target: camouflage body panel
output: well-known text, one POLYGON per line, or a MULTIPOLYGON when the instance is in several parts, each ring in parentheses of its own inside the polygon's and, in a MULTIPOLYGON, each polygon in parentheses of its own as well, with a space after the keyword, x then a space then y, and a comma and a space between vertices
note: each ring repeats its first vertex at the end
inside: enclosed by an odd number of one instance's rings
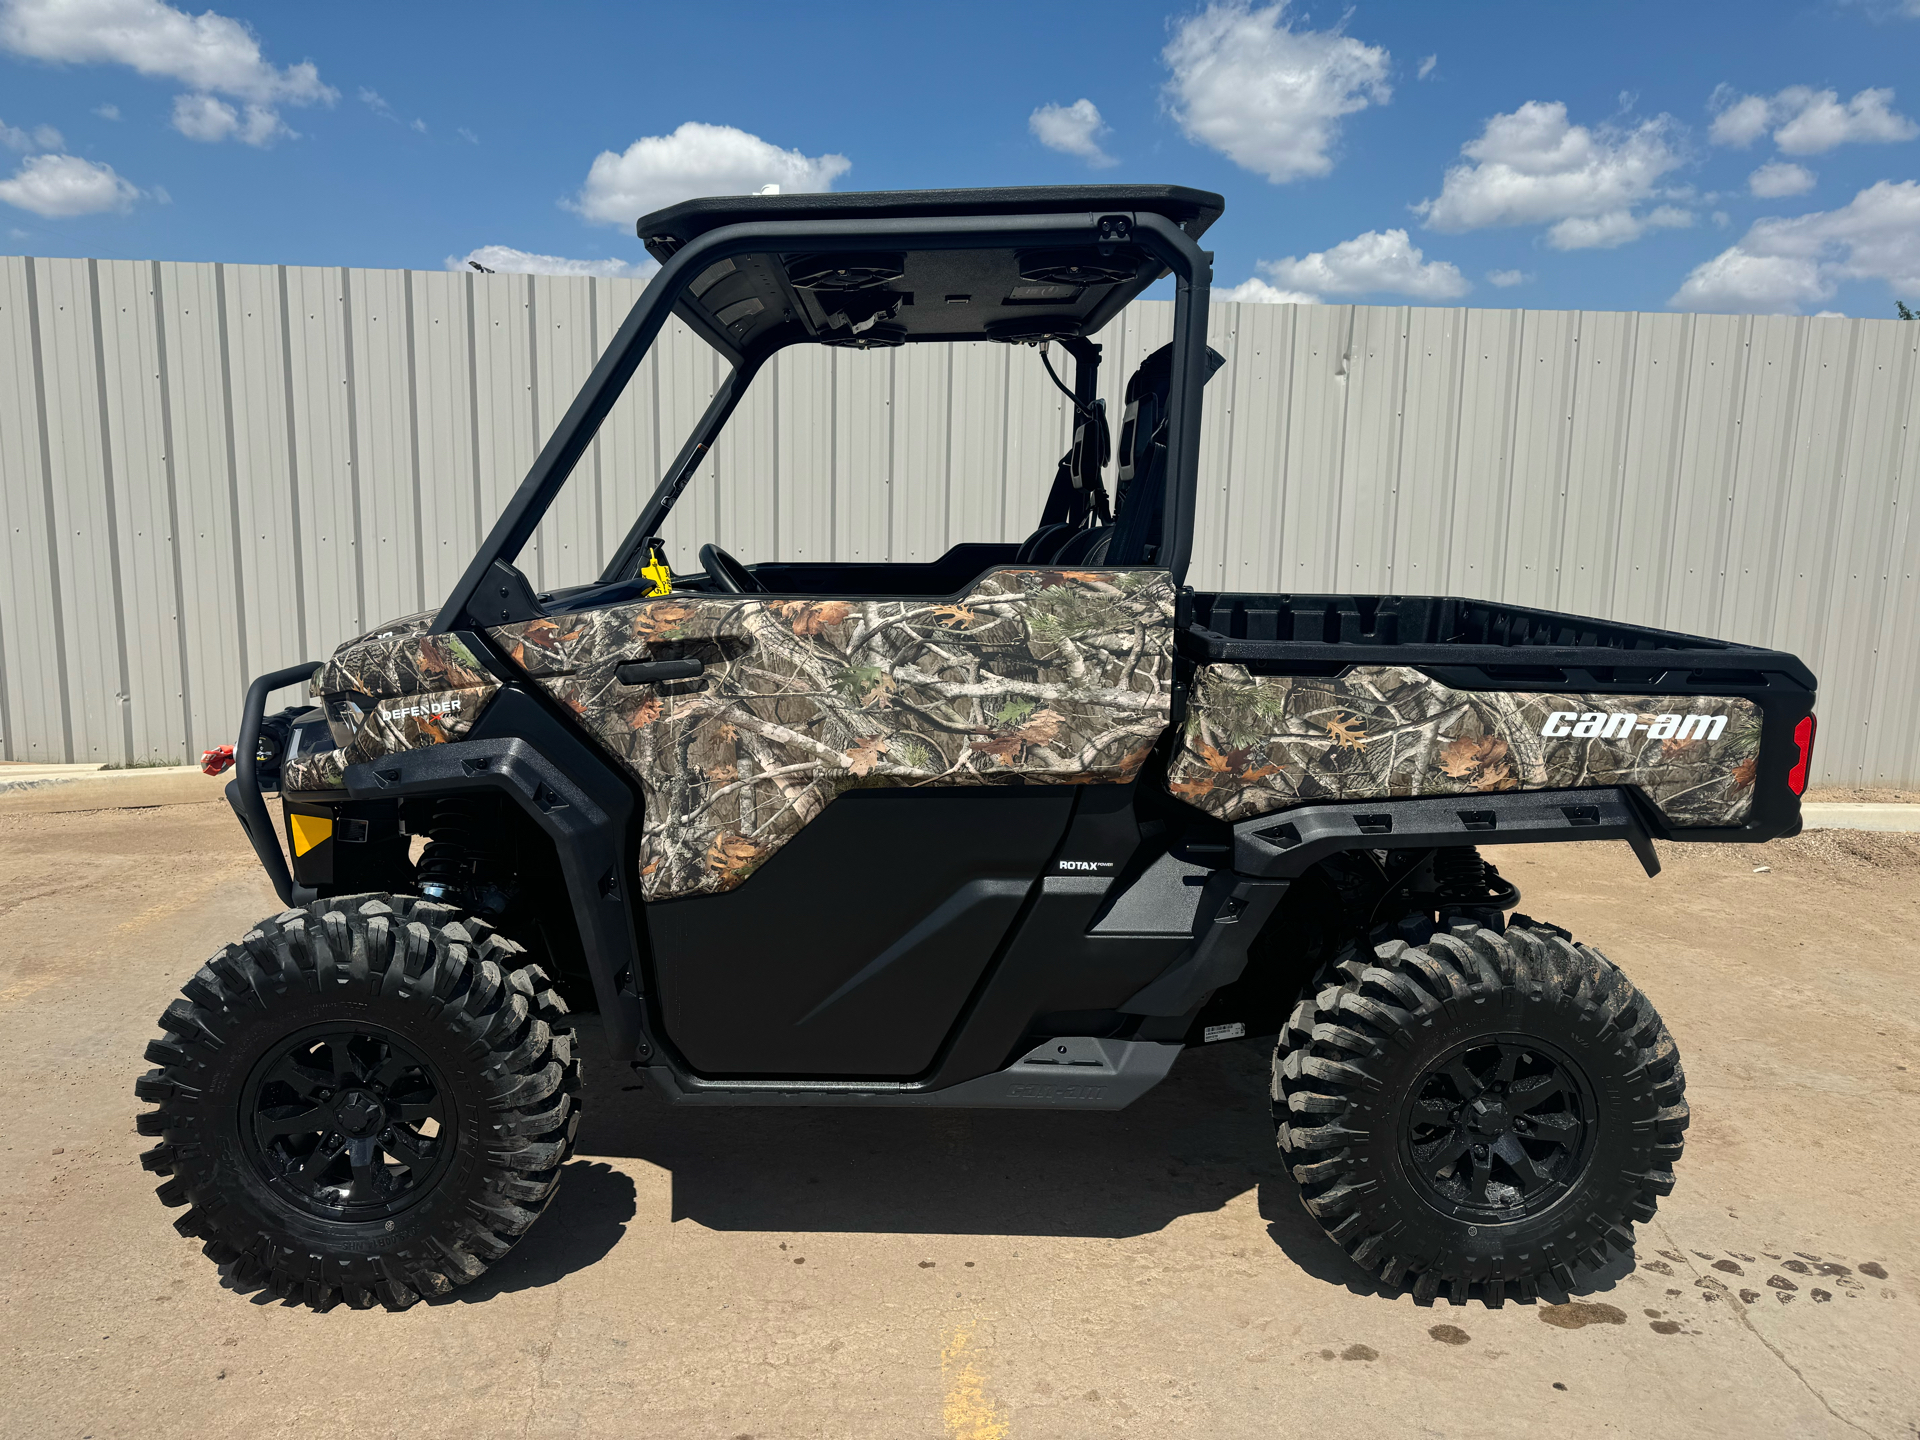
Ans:
POLYGON ((427 635, 434 614, 426 612, 394 622, 342 644, 316 671, 309 687, 313 697, 353 693, 375 696, 417 695, 433 689, 456 688, 476 684, 486 673, 458 635, 427 635))
POLYGON ((343 646, 314 673, 309 689, 315 697, 326 697, 334 718, 356 727, 347 746, 299 756, 284 763, 281 776, 282 790, 294 792, 341 789, 347 767, 407 750, 463 739, 499 687, 458 634, 424 635, 432 616, 413 618, 343 646))
POLYGON ((1169 723, 1175 591, 1166 572, 1006 569, 987 573, 959 600, 777 599, 743 595, 675 595, 491 630, 518 666, 574 712, 638 779, 645 797, 640 863, 643 893, 649 901, 731 890, 845 790, 858 786, 939 786, 1130 781, 1169 723), (621 662, 697 655, 708 668, 697 680, 626 687, 615 676, 621 662))
POLYGON ((1252 674, 1241 665, 1221 664, 1198 670, 1167 784, 1174 795, 1226 821, 1238 821, 1313 800, 1353 800, 1464 794, 1524 789, 1632 786, 1642 791, 1676 827, 1738 826, 1747 816, 1754 791, 1762 714, 1753 702, 1737 697, 1597 695, 1456 690, 1410 667, 1355 666, 1335 678, 1252 674))

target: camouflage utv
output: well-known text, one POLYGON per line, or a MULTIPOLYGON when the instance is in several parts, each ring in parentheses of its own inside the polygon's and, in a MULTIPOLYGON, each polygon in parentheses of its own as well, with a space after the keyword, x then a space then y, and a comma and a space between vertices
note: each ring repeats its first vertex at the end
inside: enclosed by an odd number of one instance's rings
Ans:
MULTIPOLYGON (((610 1054, 676 1105, 1123 1108, 1164 1079, 1187 1047, 1273 1037, 1272 1115, 1305 1206, 1359 1267, 1420 1297, 1527 1298, 1628 1247, 1673 1184, 1688 1117, 1678 1051, 1653 1007, 1601 953, 1528 916, 1477 845, 1620 840, 1655 873, 1653 841, 1756 842, 1796 833, 1813 735, 1814 677, 1791 655, 1463 598, 1204 593, 1188 587, 1204 390, 1220 359, 1205 342, 1211 257, 1198 244, 1224 202, 1193 189, 1113 187, 697 199, 640 219, 637 233, 661 266, 446 602, 251 685, 228 797, 286 908, 210 959, 165 1013, 138 1091, 161 1198, 236 1278, 312 1304, 403 1307, 472 1280, 516 1244, 551 1200, 574 1142, 582 1098, 574 1012, 595 1009, 610 1054), (740 561, 709 542, 690 573, 672 569, 662 528, 758 373, 786 346, 885 347, 989 341, 1024 347, 1072 404, 1072 444, 1024 541, 982 536, 925 562, 740 561), (538 593, 516 564, 671 315, 717 353, 713 397, 595 580, 538 593), (1153 282, 1173 276, 1173 340, 1137 364, 1110 426, 1092 337, 1153 282), (299 683, 312 701, 263 719, 268 694, 299 683)), ((952 493, 1004 483, 952 456, 952 493)), ((823 386, 781 400, 844 406, 823 386)))

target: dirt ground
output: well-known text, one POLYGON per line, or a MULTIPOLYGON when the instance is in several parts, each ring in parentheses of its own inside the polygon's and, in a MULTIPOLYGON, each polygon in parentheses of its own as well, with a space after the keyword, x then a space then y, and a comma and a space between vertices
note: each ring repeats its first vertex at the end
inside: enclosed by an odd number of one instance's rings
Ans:
POLYGON ((132 1085, 159 1012, 206 954, 275 905, 224 806, 0 819, 0 1019, 12 1039, 0 1215, 14 1239, 0 1258, 0 1430, 9 1435, 1328 1436, 1423 1435, 1914 1436, 1917 1428, 1917 860, 1915 836, 1827 831, 1757 849, 1664 847, 1668 868, 1650 883, 1624 847, 1570 846, 1494 854, 1534 915, 1564 924, 1620 961, 1661 1009, 1685 1053, 1694 1121, 1676 1189, 1627 1261, 1595 1277, 1571 1306, 1427 1307, 1378 1293, 1309 1222, 1276 1158, 1265 1116, 1262 1051, 1234 1044, 1184 1056, 1166 1085, 1119 1115, 671 1110, 590 1045, 587 1119, 560 1198, 524 1244, 474 1288, 406 1312, 310 1312, 234 1292, 171 1223, 136 1161, 132 1085))

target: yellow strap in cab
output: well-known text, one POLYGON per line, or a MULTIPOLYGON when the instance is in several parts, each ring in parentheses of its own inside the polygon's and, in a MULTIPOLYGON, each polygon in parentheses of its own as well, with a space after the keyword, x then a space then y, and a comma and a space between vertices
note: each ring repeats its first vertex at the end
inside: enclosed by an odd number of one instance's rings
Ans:
POLYGON ((658 549, 650 551, 650 562, 641 569, 641 575, 653 582, 653 587, 647 594, 651 597, 665 596, 671 593, 671 574, 658 549))

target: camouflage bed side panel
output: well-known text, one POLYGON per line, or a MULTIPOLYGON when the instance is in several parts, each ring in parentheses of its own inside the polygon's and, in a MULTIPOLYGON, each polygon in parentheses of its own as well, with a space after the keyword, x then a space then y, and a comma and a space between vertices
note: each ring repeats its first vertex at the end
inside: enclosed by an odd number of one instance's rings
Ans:
POLYGON ((393 628, 379 635, 350 642, 317 669, 309 688, 316 697, 334 697, 335 714, 357 726, 352 740, 345 747, 298 756, 282 767, 282 789, 297 792, 340 789, 348 766, 407 750, 463 739, 499 687, 458 635, 421 633, 430 616, 416 628, 393 628))
POLYGON ((858 786, 1124 783, 1130 781, 1169 722, 1175 592, 1165 571, 990 571, 961 600, 827 600, 677 595, 492 630, 518 665, 576 713, 637 778, 645 795, 640 862, 643 893, 650 901, 731 890, 845 790, 858 786), (618 664, 651 656, 700 656, 708 670, 694 681, 625 687, 615 677, 618 664))
POLYGON ((1456 690, 1411 668, 1356 666, 1336 677, 1255 676, 1238 664, 1220 664, 1198 670, 1167 784, 1176 796, 1226 821, 1238 821, 1311 800, 1353 800, 1595 786, 1637 787, 1678 827, 1738 825, 1745 819, 1753 796, 1762 717, 1756 704, 1738 697, 1593 695, 1456 690))

